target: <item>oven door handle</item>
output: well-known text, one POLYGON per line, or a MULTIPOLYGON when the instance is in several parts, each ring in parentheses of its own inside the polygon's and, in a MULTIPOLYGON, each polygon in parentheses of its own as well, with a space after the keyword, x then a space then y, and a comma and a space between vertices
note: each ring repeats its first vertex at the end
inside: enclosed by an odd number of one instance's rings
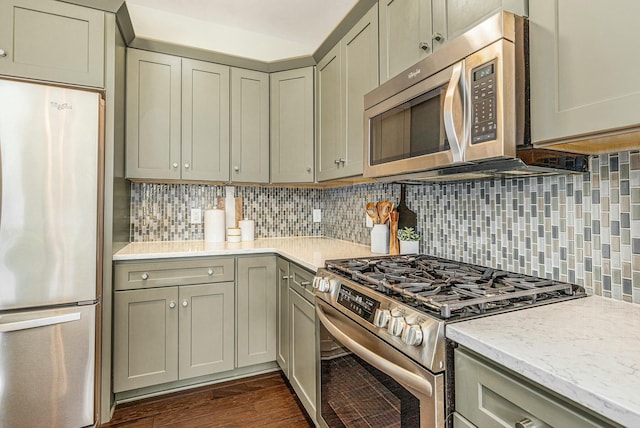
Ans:
POLYGON ((425 395, 429 397, 433 396, 433 386, 425 379, 389 361, 351 338, 345 334, 334 324, 330 320, 320 305, 316 305, 316 313, 320 321, 329 333, 342 344, 363 360, 395 379, 408 389, 412 389, 421 395, 425 395))
POLYGON ((464 158, 464 152, 462 144, 464 143, 464 129, 461 137, 456 129, 456 121, 464 121, 464 100, 462 100, 462 105, 459 109, 454 104, 455 99, 462 76, 464 62, 460 61, 453 66, 452 75, 446 90, 443 111, 443 118, 445 130, 448 139, 453 160, 453 162, 462 162, 464 158))

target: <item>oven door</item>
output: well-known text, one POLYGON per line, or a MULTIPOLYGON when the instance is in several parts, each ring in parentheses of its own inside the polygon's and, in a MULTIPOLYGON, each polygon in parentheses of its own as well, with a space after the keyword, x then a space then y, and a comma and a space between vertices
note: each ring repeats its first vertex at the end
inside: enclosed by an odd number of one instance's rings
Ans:
POLYGON ((318 361, 319 383, 317 414, 318 423, 323 427, 358 427, 362 426, 391 427, 444 427, 444 374, 435 375, 412 360, 321 300, 316 298, 317 329, 319 344, 318 361))

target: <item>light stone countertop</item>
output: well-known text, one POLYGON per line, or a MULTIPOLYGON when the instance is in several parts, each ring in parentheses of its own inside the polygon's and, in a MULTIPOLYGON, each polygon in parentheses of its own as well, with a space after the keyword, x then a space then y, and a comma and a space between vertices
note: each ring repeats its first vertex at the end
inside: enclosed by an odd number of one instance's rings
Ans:
POLYGON ((145 260, 163 258, 234 255, 243 255, 273 253, 279 254, 309 270, 316 272, 318 268, 324 267, 325 260, 353 257, 365 257, 374 255, 370 250, 370 246, 330 238, 318 237, 289 237, 287 238, 262 238, 251 241, 236 243, 211 243, 200 241, 135 242, 127 245, 113 255, 113 261, 138 260, 145 260))
POLYGON ((594 296, 563 302, 447 325, 446 336, 452 340, 624 426, 640 428, 640 305, 594 296))

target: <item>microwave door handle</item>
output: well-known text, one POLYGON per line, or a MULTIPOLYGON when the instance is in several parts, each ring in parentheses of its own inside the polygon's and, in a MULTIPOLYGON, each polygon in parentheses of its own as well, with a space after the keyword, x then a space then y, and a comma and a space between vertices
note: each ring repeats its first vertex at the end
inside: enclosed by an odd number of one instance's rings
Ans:
POLYGON ((395 379, 402 384, 408 389, 412 389, 420 394, 431 397, 433 394, 433 387, 427 380, 387 360, 364 346, 344 333, 334 324, 328 318, 321 306, 316 305, 316 313, 321 323, 333 337, 359 357, 373 366, 395 379))
POLYGON ((454 162, 462 162, 463 160, 462 140, 456 131, 454 115, 454 102, 462 75, 463 61, 454 64, 452 74, 445 95, 443 116, 446 135, 450 144, 450 148, 454 162))

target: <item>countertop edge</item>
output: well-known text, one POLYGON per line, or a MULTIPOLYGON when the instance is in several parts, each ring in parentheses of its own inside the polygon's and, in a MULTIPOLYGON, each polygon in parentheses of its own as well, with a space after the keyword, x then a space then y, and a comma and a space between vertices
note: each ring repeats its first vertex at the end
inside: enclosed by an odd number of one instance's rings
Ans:
POLYGON ((446 327, 446 337, 451 340, 513 371, 534 382, 611 420, 624 426, 633 426, 639 422, 640 415, 621 405, 597 394, 553 373, 544 370, 508 353, 494 347, 462 331, 456 329, 456 324, 451 324, 446 327))

